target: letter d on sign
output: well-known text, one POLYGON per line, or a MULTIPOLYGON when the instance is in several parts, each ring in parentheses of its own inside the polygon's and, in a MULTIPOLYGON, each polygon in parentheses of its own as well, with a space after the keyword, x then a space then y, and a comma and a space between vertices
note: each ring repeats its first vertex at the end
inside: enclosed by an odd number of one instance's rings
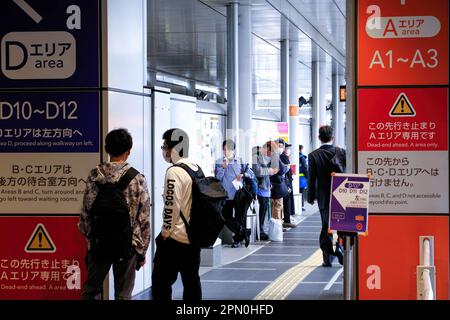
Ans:
POLYGON ((23 67, 27 63, 28 57, 28 53, 26 48, 21 42, 15 41, 5 41, 4 46, 5 50, 4 54, 5 56, 5 60, 4 65, 2 62, 2 66, 4 66, 4 70, 17 70, 23 67), (13 56, 16 64, 14 66, 11 61, 13 56), (21 57, 23 61, 19 61, 17 57, 21 57), (14 51, 13 46, 17 47, 14 51), (20 55, 19 51, 22 51, 20 55))
POLYGON ((80 289, 81 289, 81 283, 80 270, 79 266, 73 265, 71 265, 67 267, 66 275, 68 275, 66 282, 67 287, 69 290, 80 289))
POLYGON ((379 266, 375 265, 370 265, 369 267, 368 265, 366 272, 369 276, 367 279, 366 284, 368 289, 371 290, 377 289, 377 290, 381 289, 381 269, 379 266))

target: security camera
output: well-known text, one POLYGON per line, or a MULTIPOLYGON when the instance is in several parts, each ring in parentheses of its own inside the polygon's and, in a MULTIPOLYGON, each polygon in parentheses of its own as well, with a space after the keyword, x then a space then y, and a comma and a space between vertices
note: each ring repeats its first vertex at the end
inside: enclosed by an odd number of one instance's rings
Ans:
POLYGON ((312 98, 311 95, 307 101, 303 96, 300 96, 299 101, 298 99, 299 108, 300 108, 304 105, 308 104, 312 102, 312 98))

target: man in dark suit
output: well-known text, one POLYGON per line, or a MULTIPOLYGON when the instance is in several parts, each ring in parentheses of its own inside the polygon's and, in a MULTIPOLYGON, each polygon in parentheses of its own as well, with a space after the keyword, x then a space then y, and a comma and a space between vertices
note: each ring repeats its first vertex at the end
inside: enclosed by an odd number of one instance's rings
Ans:
MULTIPOLYGON (((329 209, 331 182, 331 176, 330 161, 336 153, 336 148, 333 144, 333 128, 327 125, 319 127, 319 139, 322 143, 321 147, 310 153, 308 157, 308 190, 307 197, 308 203, 313 204, 317 198, 322 222, 322 227, 319 240, 320 242, 320 247, 323 252, 323 262, 322 266, 327 267, 331 267, 331 263, 335 256, 339 258, 339 263, 343 265, 343 251, 341 246, 337 242, 335 251, 333 251, 333 240, 332 235, 328 233, 329 223, 329 209)), ((345 159, 345 150, 341 148, 343 156, 345 159)))

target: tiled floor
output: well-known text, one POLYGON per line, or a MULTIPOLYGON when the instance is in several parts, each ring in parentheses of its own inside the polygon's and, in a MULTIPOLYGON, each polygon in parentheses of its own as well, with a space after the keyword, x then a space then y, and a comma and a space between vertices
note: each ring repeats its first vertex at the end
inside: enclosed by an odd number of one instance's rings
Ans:
MULTIPOLYGON (((299 266, 318 250, 318 240, 321 227, 320 218, 317 207, 307 205, 307 210, 302 215, 294 216, 293 222, 297 224, 297 228, 290 229, 283 233, 283 242, 256 242, 248 247, 232 248, 228 245, 222 245, 222 264, 214 267, 202 267, 200 271, 202 284, 203 300, 252 300, 269 285, 283 275, 289 277, 291 273, 297 272, 293 267, 299 266)), ((342 267, 335 261, 331 268, 323 268, 318 264, 306 266, 302 269, 307 271, 307 275, 299 284, 295 286, 285 299, 292 300, 322 299, 333 300, 343 299, 342 290, 342 267)), ((173 288, 173 298, 177 300, 182 298, 182 286, 180 276, 173 288)))

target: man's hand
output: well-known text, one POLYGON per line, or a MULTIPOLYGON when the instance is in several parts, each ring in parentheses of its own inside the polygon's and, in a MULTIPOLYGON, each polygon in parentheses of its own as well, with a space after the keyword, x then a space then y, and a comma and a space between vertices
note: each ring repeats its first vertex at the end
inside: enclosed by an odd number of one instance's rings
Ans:
POLYGON ((224 157, 223 162, 223 168, 226 169, 228 167, 229 163, 228 158, 224 157))
POLYGON ((144 255, 144 260, 140 262, 140 266, 143 267, 145 265, 146 261, 146 257, 144 255))
POLYGON ((243 176, 243 174, 239 174, 236 176, 236 180, 238 181, 241 181, 243 176))

